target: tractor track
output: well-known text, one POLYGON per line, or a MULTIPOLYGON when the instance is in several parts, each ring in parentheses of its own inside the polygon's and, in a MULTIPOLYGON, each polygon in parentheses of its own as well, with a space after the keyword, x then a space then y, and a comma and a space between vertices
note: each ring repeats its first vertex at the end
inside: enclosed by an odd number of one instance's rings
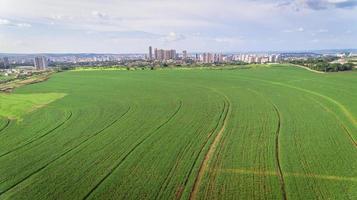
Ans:
POLYGON ((357 147, 357 143, 354 139, 352 135, 346 126, 338 116, 330 109, 324 105, 320 102, 319 102, 313 98, 310 97, 310 99, 311 99, 321 107, 327 112, 334 116, 338 122, 338 123, 344 131, 346 134, 346 135, 351 141, 354 145, 356 147, 357 147))
POLYGON ((0 155, 0 158, 7 155, 20 149, 28 145, 29 145, 38 140, 45 137, 46 136, 50 134, 62 126, 68 121, 70 120, 72 116, 72 112, 70 110, 69 114, 70 113, 68 117, 61 123, 55 127, 39 137, 32 140, 31 141, 17 147, 7 152, 0 155))
MULTIPOLYGON (((197 163, 199 159, 199 157, 203 151, 204 148, 207 144, 212 136, 217 130, 219 126, 221 120, 224 114, 226 106, 226 104, 224 101, 224 105, 220 114, 219 119, 217 123, 213 129, 206 138, 205 142, 204 142, 199 151, 193 162, 191 167, 190 168, 189 172, 186 178, 185 179, 183 186, 185 188, 188 182, 189 178, 193 172, 194 168, 197 163)), ((182 193, 183 191, 180 192, 180 193, 176 195, 176 199, 181 199, 182 193)), ((155 199, 157 199, 156 197, 155 199)))
POLYGON ((0 191, 0 197, 5 193, 15 187, 41 171, 50 165, 63 157, 67 154, 71 152, 89 140, 95 136, 101 133, 113 125, 123 117, 130 111, 131 107, 130 106, 126 112, 125 112, 118 118, 108 125, 91 136, 87 138, 72 148, 64 152, 56 158, 46 164, 33 172, 16 183, 3 191, 0 191))
POLYGON ((278 126, 276 131, 275 144, 276 149, 275 150, 276 164, 277 162, 279 181, 280 179, 281 184, 281 188, 282 194, 284 200, 287 200, 286 186, 284 177, 281 165, 280 156, 280 140, 281 124, 281 115, 276 105, 272 103, 274 109, 277 115, 278 119, 278 126))
POLYGON ((113 174, 115 170, 119 168, 124 161, 143 143, 149 138, 156 132, 160 129, 165 125, 171 121, 181 109, 183 103, 181 102, 183 101, 178 101, 180 102, 178 107, 176 111, 163 123, 160 125, 149 134, 145 137, 139 142, 126 154, 125 154, 123 158, 119 160, 119 162, 115 164, 113 168, 88 192, 82 199, 84 200, 89 198, 98 187, 109 177, 113 174))
MULTIPOLYGON (((223 112, 221 114, 223 118, 223 123, 221 128, 214 138, 210 146, 209 147, 207 152, 204 158, 201 163, 191 191, 189 197, 190 200, 196 199, 198 194, 201 183, 205 173, 207 170, 209 162, 211 159, 219 143, 220 142, 226 127, 228 121, 228 117, 231 109, 231 105, 227 97, 225 96, 224 96, 226 100, 225 99, 225 104, 223 112)), ((202 151, 205 145, 204 145, 202 149, 200 150, 202 151)), ((205 142, 208 143, 209 139, 205 142)), ((188 181, 188 179, 187 178, 186 185, 188 181)), ((192 168, 190 173, 192 173, 192 168)), ((219 124, 218 122, 217 127, 219 124)), ((197 159, 198 161, 198 156, 197 159)))
MULTIPOLYGON (((161 185, 158 191, 159 191, 156 195, 154 199, 159 199, 159 197, 167 187, 169 183, 173 177, 173 175, 178 166, 178 163, 181 159, 184 153, 185 149, 183 149, 179 154, 177 157, 177 160, 175 164, 170 170, 168 174, 167 174, 165 179, 161 185)), ((188 145, 188 146, 192 146, 190 145, 192 144, 188 145)))
MULTIPOLYGON (((280 155, 280 142, 281 122, 281 115, 279 110, 277 106, 270 100, 266 100, 273 108, 278 120, 277 128, 275 136, 275 156, 277 167, 277 174, 279 178, 282 195, 283 200, 287 200, 287 197, 286 186, 283 171, 281 166, 280 155)), ((265 99, 267 98, 264 95, 257 91, 252 89, 247 89, 250 91, 259 95, 265 99)))
POLYGON ((1 128, 0 129, 0 133, 6 129, 10 124, 11 119, 10 121, 10 119, 6 119, 7 121, 5 125, 1 128))
POLYGON ((357 127, 357 120, 355 119, 353 114, 342 104, 338 101, 328 96, 327 96, 315 91, 302 88, 292 85, 281 82, 278 82, 266 80, 256 79, 258 78, 247 77, 239 76, 242 78, 248 80, 253 80, 258 81, 264 83, 268 83, 274 85, 280 86, 282 87, 294 89, 311 95, 319 97, 332 103, 336 105, 339 109, 347 118, 352 124, 355 127, 357 127))

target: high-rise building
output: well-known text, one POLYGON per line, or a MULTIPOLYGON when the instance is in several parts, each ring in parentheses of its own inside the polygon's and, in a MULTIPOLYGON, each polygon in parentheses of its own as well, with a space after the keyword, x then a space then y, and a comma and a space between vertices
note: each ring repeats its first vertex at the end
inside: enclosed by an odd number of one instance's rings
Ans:
POLYGON ((207 53, 202 53, 204 54, 200 55, 200 61, 204 63, 207 63, 207 53))
POLYGON ((4 69, 8 69, 10 67, 9 62, 9 61, 8 57, 4 57, 3 60, 3 67, 4 69))
POLYGON ((156 49, 156 47, 154 51, 155 55, 154 56, 155 60, 159 60, 161 61, 166 60, 164 61, 169 60, 175 60, 177 58, 176 51, 177 50, 172 50, 156 49))
POLYGON ((158 49, 156 47, 154 50, 154 59, 157 60, 158 58, 158 49))
POLYGON ((187 58, 187 51, 185 49, 183 52, 183 60, 186 60, 187 58))
POLYGON ((281 60, 281 55, 276 55, 275 58, 275 62, 280 62, 281 60))
POLYGON ((223 61, 223 55, 222 54, 218 54, 217 53, 215 62, 222 63, 223 61))
POLYGON ((42 57, 35 57, 34 62, 34 63, 36 70, 45 70, 47 67, 47 61, 45 57, 41 56, 42 57))
POLYGON ((203 63, 212 63, 216 62, 217 59, 218 61, 218 54, 207 53, 203 53, 201 56, 200 61, 203 63))
POLYGON ((153 47, 149 46, 149 54, 148 59, 151 60, 153 59, 152 48, 153 47))
POLYGON ((175 60, 177 57, 176 50, 172 50, 174 49, 170 50, 170 59, 175 60))
POLYGON ((156 50, 156 59, 159 60, 164 60, 165 55, 165 51, 163 49, 160 49, 156 50))
POLYGON ((254 63, 255 61, 255 56, 251 55, 252 56, 248 56, 247 62, 250 63, 254 63))
POLYGON ((272 63, 276 62, 275 59, 276 58, 275 55, 270 55, 269 58, 269 62, 272 63))
POLYGON ((257 63, 261 63, 262 62, 262 58, 263 57, 259 56, 257 57, 255 62, 257 63))
POLYGON ((269 62, 269 57, 261 57, 261 62, 260 63, 264 64, 269 62))

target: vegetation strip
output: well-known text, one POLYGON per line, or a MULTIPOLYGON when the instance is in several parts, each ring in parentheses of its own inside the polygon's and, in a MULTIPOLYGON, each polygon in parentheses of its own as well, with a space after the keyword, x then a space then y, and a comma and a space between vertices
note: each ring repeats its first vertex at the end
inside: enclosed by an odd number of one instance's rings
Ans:
POLYGON ((0 191, 0 197, 5 193, 23 182, 34 175, 38 173, 47 167, 51 164, 65 156, 67 154, 71 152, 86 142, 93 137, 101 133, 110 127, 127 114, 131 108, 129 107, 127 111, 118 118, 108 125, 99 131, 94 134, 90 137, 87 138, 80 143, 74 147, 66 151, 59 156, 32 173, 22 179, 18 182, 11 186, 7 189, 3 191, 0 191))
MULTIPOLYGON (((357 177, 348 177, 332 175, 309 174, 308 174, 293 172, 285 172, 284 175, 286 177, 297 177, 306 178, 321 179, 325 180, 342 181, 348 181, 357 182, 357 177)), ((262 176, 279 176, 279 173, 272 171, 263 171, 251 169, 217 169, 214 171, 217 171, 223 173, 227 173, 246 174, 248 175, 252 174, 262 176)))
POLYGON ((224 95, 225 99, 226 97, 227 106, 227 110, 224 116, 223 123, 222 127, 221 128, 214 139, 207 152, 200 166, 197 177, 196 177, 189 199, 192 200, 197 198, 197 196, 204 174, 207 170, 209 162, 215 151, 220 141, 227 124, 229 114, 231 110, 231 106, 229 101, 227 97, 224 95))
POLYGON ((41 75, 32 76, 22 80, 20 79, 15 79, 10 81, 6 83, 0 84, 0 92, 4 92, 8 93, 13 91, 15 89, 22 86, 32 84, 43 82, 48 80, 50 76, 53 72, 49 72, 51 73, 39 74, 41 75))
POLYGON ((322 71, 318 71, 304 66, 300 65, 292 65, 303 69, 305 69, 312 72, 320 74, 324 74, 326 72, 322 71))
POLYGON ((50 130, 46 133, 37 138, 34 139, 29 142, 26 143, 11 150, 5 153, 0 155, 0 158, 7 155, 20 149, 40 139, 45 137, 46 136, 50 134, 62 126, 68 121, 70 120, 72 116, 72 112, 70 112, 69 116, 61 123, 52 129, 50 130))
POLYGON ((144 138, 138 143, 117 163, 115 165, 96 185, 82 198, 84 199, 88 199, 91 195, 116 169, 120 167, 120 166, 126 159, 129 156, 144 142, 149 138, 157 131, 162 127, 171 121, 176 115, 180 110, 182 106, 182 101, 180 101, 177 109, 165 122, 160 125, 153 131, 144 138))

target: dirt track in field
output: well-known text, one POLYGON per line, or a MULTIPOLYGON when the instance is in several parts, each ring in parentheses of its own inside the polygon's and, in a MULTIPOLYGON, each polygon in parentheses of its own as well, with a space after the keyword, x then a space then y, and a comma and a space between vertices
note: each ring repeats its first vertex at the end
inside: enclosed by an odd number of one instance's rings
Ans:
POLYGON ((209 148, 207 153, 205 156, 203 161, 201 165, 192 190, 189 199, 192 200, 197 199, 197 196, 199 189, 200 186, 205 173, 207 170, 209 162, 213 156, 219 143, 220 142, 226 127, 228 120, 228 116, 230 112, 231 108, 230 102, 227 99, 227 102, 228 106, 227 111, 224 117, 223 124, 221 128, 217 134, 209 148))

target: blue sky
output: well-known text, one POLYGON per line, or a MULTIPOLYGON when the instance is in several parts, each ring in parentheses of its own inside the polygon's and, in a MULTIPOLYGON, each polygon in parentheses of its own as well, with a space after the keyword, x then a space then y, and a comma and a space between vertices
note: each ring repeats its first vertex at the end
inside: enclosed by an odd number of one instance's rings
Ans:
POLYGON ((104 53, 137 53, 146 52, 149 45, 161 48, 174 48, 180 50, 186 49, 190 52, 204 51, 227 52, 248 51, 332 49, 341 48, 357 48, 357 0, 175 0, 63 0, 59 1, 39 0, 0 0, 0 52, 17 53, 76 53, 81 52, 104 53))

